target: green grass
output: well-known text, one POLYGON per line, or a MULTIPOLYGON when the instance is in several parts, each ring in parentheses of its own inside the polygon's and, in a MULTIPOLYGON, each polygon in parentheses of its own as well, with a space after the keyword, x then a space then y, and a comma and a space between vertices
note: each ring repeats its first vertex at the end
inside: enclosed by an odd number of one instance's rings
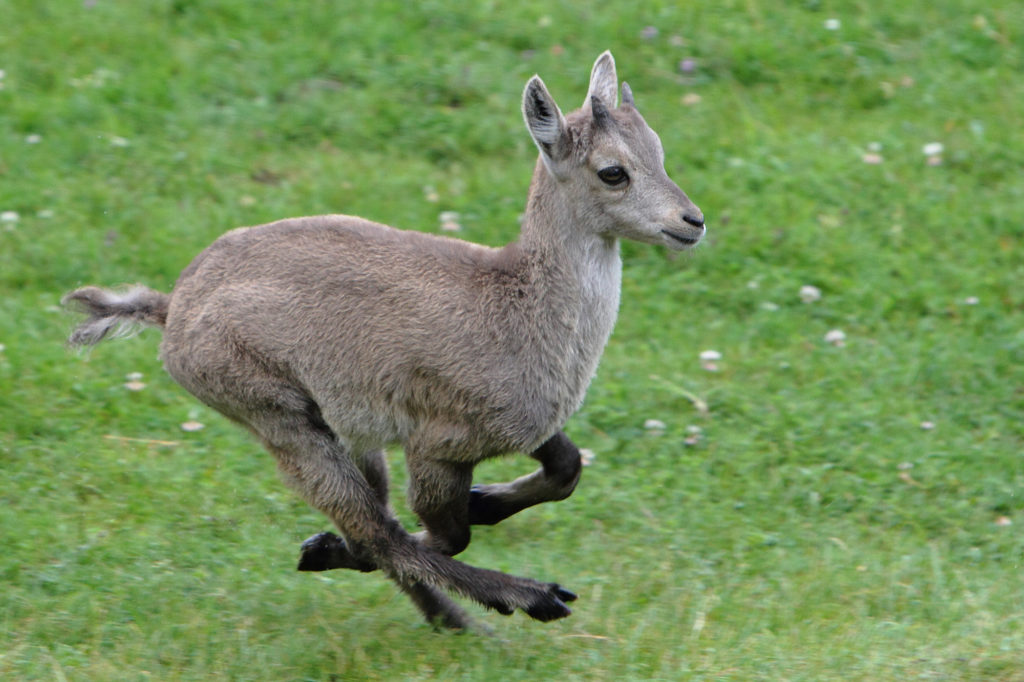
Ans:
MULTIPOLYGON (((621 5, 562 2, 278 3, 179 0, 132 3, 0 0, 0 211, 18 213, 0 224, 0 678, 16 680, 415 680, 1024 680, 1024 200, 1021 104, 1024 100, 1024 19, 1017 1, 905 3, 703 1, 621 5), (494 638, 435 634, 381 575, 295 573, 298 542, 328 525, 278 481, 271 459, 250 437, 185 394, 159 368, 156 331, 77 355, 61 346, 73 320, 56 308, 61 293, 81 284, 143 283, 166 290, 196 253, 228 228, 302 214, 342 212, 436 233, 441 210, 459 211, 465 239, 496 245, 513 240, 535 154, 518 112, 521 86, 537 71, 566 111, 582 101, 590 63, 608 47, 666 148, 668 171, 707 214, 708 245, 678 260, 657 248, 627 244, 620 318, 587 401, 566 430, 596 455, 574 497, 475 532, 469 563, 561 582, 581 594, 570 619, 548 624, 474 611, 497 631, 494 638), (707 348, 722 352, 718 372, 703 371, 698 355, 707 348), (941 165, 928 165, 922 146, 942 142, 941 165), (144 374, 141 392, 122 386, 132 371, 144 374), (821 300, 801 303, 803 285, 819 287, 821 300), (846 332, 845 347, 823 341, 832 328, 846 332), (703 429, 698 444, 686 445, 690 425, 703 429), (661 434, 644 429, 647 418, 667 424, 661 434), (875 142, 883 163, 863 162, 875 142), (207 425, 201 432, 180 430, 191 419, 207 425)), ((528 460, 511 458, 479 467, 479 480, 505 479, 530 469, 528 460)), ((396 487, 404 482, 400 453, 393 453, 396 487)))

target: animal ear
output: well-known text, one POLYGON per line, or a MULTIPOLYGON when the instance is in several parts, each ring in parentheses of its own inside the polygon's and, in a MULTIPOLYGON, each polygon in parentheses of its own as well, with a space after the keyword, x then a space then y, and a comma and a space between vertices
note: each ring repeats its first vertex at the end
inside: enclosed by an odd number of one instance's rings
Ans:
POLYGON ((546 163, 562 160, 566 156, 568 146, 566 142, 567 124, 560 110, 541 79, 535 75, 528 82, 524 90, 522 107, 525 123, 533 139, 546 163))
POLYGON ((592 69, 589 90, 583 106, 590 102, 592 97, 597 97, 605 104, 607 108, 612 109, 617 106, 617 96, 618 84, 614 59, 610 51, 605 51, 596 60, 592 69))

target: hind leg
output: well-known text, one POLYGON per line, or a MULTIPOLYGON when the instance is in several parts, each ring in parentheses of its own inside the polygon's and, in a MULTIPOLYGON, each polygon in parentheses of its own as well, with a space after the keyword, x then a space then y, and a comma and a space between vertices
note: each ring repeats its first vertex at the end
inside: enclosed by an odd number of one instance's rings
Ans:
POLYGON ((520 609, 539 621, 560 618, 571 614, 565 603, 576 596, 557 585, 470 566, 426 546, 406 532, 322 417, 322 412, 304 391, 277 377, 239 374, 231 363, 224 364, 224 371, 213 373, 209 361, 200 368, 191 367, 191 357, 184 353, 164 353, 165 364, 174 377, 193 394, 234 420, 246 424, 277 458, 280 470, 309 503, 329 517, 352 548, 358 548, 406 592, 429 621, 455 628, 467 627, 472 621, 467 614, 442 591, 453 591, 505 614, 520 609))
MULTIPOLYGON (((352 547, 342 538, 331 532, 321 532, 305 540, 301 546, 297 570, 317 572, 341 568, 370 572, 377 569, 377 565, 367 557, 367 553, 364 548, 352 547)), ((389 480, 387 459, 383 450, 375 450, 353 458, 356 464, 376 495, 379 502, 387 508, 389 497, 389 480)))
MULTIPOLYGON (((401 526, 388 507, 386 499, 386 464, 380 456, 366 460, 371 463, 364 474, 324 420, 319 406, 304 391, 278 376, 253 371, 266 365, 261 362, 244 362, 247 349, 239 347, 234 339, 206 339, 205 354, 197 351, 169 327, 165 332, 162 354, 167 371, 187 390, 208 405, 252 430, 276 457, 281 471, 312 506, 328 516, 348 543, 348 555, 356 568, 369 570, 371 565, 380 567, 408 594, 429 622, 456 629, 468 627, 473 620, 443 592, 445 588, 470 593, 440 573, 445 557, 429 555, 401 526), (210 349, 231 350, 220 355, 211 355, 210 349)), ((464 586, 478 569, 465 567, 467 575, 459 576, 464 586)), ((467 594, 482 602, 482 595, 467 594)))
POLYGON ((426 530, 417 537, 426 555, 436 552, 447 560, 437 564, 438 577, 444 578, 450 588, 506 615, 518 608, 537 620, 551 620, 567 616, 572 613, 565 603, 576 599, 576 595, 555 583, 545 583, 468 566, 448 558, 460 552, 468 545, 470 538, 468 507, 474 457, 473 430, 461 425, 441 422, 433 423, 426 422, 421 424, 405 443, 406 461, 410 479, 409 502, 426 530))
MULTIPOLYGON (((335 536, 333 559, 346 567, 372 571, 399 545, 416 544, 401 527, 382 500, 380 490, 375 488, 333 435, 314 424, 304 424, 294 415, 280 414, 271 420, 265 412, 260 415, 260 424, 252 424, 255 431, 260 434, 269 450, 276 456, 282 473, 311 505, 323 512, 333 521, 347 541, 335 536)), ((472 619, 443 592, 390 566, 385 566, 388 573, 409 596, 430 623, 454 629, 462 629, 471 626, 472 619)))

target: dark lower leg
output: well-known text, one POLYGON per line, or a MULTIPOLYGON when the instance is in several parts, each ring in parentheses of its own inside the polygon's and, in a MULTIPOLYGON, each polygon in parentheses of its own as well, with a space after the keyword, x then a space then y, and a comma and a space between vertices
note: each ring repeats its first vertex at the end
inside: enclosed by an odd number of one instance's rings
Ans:
POLYGON ((364 572, 372 572, 378 568, 375 562, 368 558, 358 556, 350 550, 349 545, 339 536, 329 532, 322 532, 307 539, 302 544, 297 570, 315 572, 343 568, 352 569, 364 572))
MULTIPOLYGON (((341 568, 370 572, 378 568, 376 564, 363 548, 352 545, 339 536, 329 532, 321 532, 302 542, 297 570, 302 571, 323 571, 341 568)), ((382 450, 366 452, 353 458, 364 477, 377 496, 379 502, 387 508, 389 493, 389 481, 386 456, 382 450)))
POLYGON ((541 463, 541 469, 508 483, 477 485, 471 489, 469 504, 469 523, 476 525, 492 525, 524 509, 539 503, 564 499, 574 491, 581 474, 582 464, 579 450, 563 432, 559 431, 529 455, 541 463))

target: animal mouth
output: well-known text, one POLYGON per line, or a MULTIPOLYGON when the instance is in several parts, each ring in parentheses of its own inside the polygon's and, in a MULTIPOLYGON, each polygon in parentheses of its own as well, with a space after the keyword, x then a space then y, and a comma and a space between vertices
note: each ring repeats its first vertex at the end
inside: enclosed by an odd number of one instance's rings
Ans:
POLYGON ((662 229, 661 232, 671 238, 685 245, 694 245, 700 241, 700 237, 693 238, 671 230, 666 229, 662 229))

